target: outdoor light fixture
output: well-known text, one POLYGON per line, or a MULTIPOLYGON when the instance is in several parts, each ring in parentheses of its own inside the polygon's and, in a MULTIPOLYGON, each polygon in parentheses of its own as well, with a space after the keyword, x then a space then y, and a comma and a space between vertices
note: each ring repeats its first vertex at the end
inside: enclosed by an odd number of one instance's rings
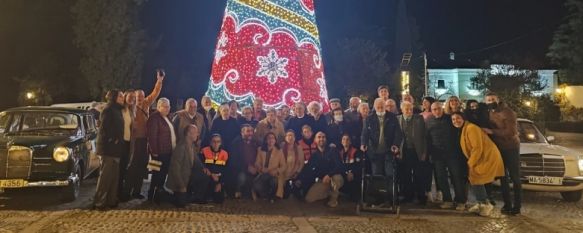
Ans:
POLYGON ((26 94, 26 98, 30 100, 31 99, 35 98, 35 96, 34 92, 27 92, 26 94))
POLYGON ((402 93, 403 95, 411 93, 410 92, 410 88, 409 90, 410 85, 409 80, 409 71, 403 71, 402 70, 401 75, 402 93))
POLYGON ((525 104, 526 106, 531 107, 532 106, 532 102, 530 101, 526 101, 525 104))
POLYGON ((557 94, 563 94, 564 92, 563 88, 557 88, 556 91, 557 94))

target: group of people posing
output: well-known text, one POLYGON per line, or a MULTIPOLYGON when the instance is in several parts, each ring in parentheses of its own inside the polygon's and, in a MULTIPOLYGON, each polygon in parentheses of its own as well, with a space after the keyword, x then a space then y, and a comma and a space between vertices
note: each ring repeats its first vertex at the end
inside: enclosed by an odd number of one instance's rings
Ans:
POLYGON ((152 93, 147 97, 142 90, 111 90, 106 94, 107 105, 101 113, 97 151, 103 160, 93 206, 98 209, 115 208, 120 201, 145 198, 157 203, 168 197, 178 208, 190 203, 223 202, 225 198, 241 198, 264 199, 274 202, 292 195, 307 202, 326 200, 329 207, 336 207, 341 192, 353 201, 360 200, 363 171, 370 175, 386 177, 387 185, 397 184, 401 192, 388 194, 381 202, 390 200, 396 194, 401 202, 415 202, 425 205, 428 200, 441 202, 440 207, 471 211, 487 217, 494 208, 490 185, 496 178, 501 181, 504 204, 501 211, 506 214, 519 214, 521 206, 521 190, 519 172, 519 141, 516 123, 516 114, 493 93, 487 93, 484 103, 468 101, 465 111, 459 98, 452 96, 443 104, 430 97, 424 97, 419 110, 412 95, 404 95, 399 106, 389 96, 389 86, 379 86, 372 108, 357 97, 350 98, 348 109, 343 109, 339 99, 330 99, 328 113, 322 113, 322 103, 295 103, 292 107, 264 108, 261 98, 254 99, 253 105, 240 108, 236 101, 221 104, 216 111, 209 96, 202 96, 200 108, 196 99, 187 99, 183 110, 171 113, 170 101, 165 98, 158 99, 164 78, 163 72, 158 72, 157 82, 152 93), (147 197, 142 195, 142 183, 150 168, 152 175, 147 197), (469 188, 475 196, 476 205, 467 206, 469 188), (512 179, 514 196, 512 200, 508 179, 512 179), (433 179, 437 188, 435 195, 431 192, 433 179), (155 112, 149 108, 157 98, 155 112))

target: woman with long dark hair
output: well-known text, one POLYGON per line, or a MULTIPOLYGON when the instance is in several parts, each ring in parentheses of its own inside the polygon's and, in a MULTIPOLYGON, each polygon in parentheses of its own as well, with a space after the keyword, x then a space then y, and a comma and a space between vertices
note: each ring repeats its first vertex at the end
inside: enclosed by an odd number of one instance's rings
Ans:
POLYGON ((304 166, 304 157, 303 150, 300 146, 295 140, 295 132, 290 129, 286 131, 285 138, 284 142, 282 142, 281 146, 284 157, 284 160, 286 164, 284 175, 279 177, 278 183, 278 187, 277 191, 276 196, 282 198, 280 197, 288 196, 291 190, 288 189, 287 191, 283 188, 288 187, 293 188, 293 185, 288 185, 296 180, 299 174, 304 166))
POLYGON ((492 204, 488 201, 488 196, 484 185, 492 182, 498 177, 504 176, 504 165, 499 151, 495 144, 481 128, 465 119, 463 113, 456 112, 451 115, 453 126, 459 130, 459 144, 461 150, 468 160, 467 163, 469 171, 469 179, 472 191, 474 194, 478 203, 470 208, 469 212, 477 213, 482 216, 489 216, 494 208, 492 204))

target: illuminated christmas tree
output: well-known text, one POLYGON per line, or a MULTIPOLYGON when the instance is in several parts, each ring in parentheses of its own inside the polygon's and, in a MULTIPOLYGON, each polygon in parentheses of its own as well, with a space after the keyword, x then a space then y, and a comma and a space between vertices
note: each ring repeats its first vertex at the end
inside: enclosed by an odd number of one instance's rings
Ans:
POLYGON ((278 107, 284 104, 291 105, 296 102, 302 101, 306 103, 313 101, 321 102, 326 111, 328 107, 328 99, 323 67, 318 29, 316 24, 313 0, 228 0, 223 21, 216 48, 207 95, 217 104, 236 99, 241 105, 251 105, 254 98, 261 97, 264 101, 265 107, 278 107))

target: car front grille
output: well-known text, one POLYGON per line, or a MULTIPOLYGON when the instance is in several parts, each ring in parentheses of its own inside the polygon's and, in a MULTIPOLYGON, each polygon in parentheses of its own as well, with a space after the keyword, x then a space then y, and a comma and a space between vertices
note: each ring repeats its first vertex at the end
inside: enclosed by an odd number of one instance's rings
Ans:
POLYGON ((532 154, 521 154, 520 159, 521 177, 532 176, 540 176, 559 177, 563 177, 565 173, 565 164, 564 159, 560 156, 554 155, 532 154))
POLYGON ((18 146, 13 146, 8 150, 4 161, 0 161, 1 170, 0 178, 13 179, 26 179, 30 178, 32 161, 32 151, 30 148, 18 146))

